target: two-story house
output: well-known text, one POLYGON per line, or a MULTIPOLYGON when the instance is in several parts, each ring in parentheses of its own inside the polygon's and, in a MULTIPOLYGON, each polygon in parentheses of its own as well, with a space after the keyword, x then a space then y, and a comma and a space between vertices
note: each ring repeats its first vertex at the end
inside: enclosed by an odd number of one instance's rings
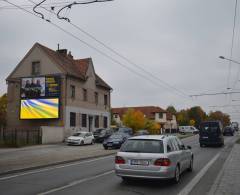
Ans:
POLYGON ((165 110, 159 107, 155 106, 144 106, 140 107, 130 107, 112 108, 112 110, 113 118, 117 124, 122 125, 122 118, 124 114, 129 110, 127 109, 132 109, 137 110, 143 113, 146 118, 154 121, 160 124, 162 129, 177 129, 177 125, 176 116, 173 115, 169 113, 165 110))
POLYGON ((7 130, 30 129, 38 129, 42 127, 55 127, 63 130, 64 138, 76 130, 94 131, 94 129, 102 127, 106 128, 110 126, 111 87, 95 73, 93 62, 91 58, 81 59, 74 59, 70 52, 68 53, 66 49, 62 49, 52 50, 38 43, 36 43, 23 58, 6 80, 8 85, 7 124, 7 130))

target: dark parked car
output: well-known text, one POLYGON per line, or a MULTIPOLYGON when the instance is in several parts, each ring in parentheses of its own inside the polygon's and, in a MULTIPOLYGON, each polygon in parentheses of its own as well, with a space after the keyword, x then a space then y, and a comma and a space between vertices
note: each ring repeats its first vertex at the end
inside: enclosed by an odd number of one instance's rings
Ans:
POLYGON ((124 127, 122 127, 118 129, 117 133, 123 134, 127 134, 131 136, 133 135, 133 130, 130 128, 124 127))
POLYGON ((225 135, 229 135, 233 136, 235 131, 234 128, 233 128, 229 126, 228 126, 223 129, 223 133, 224 137, 225 135))
POLYGON ((145 135, 149 135, 149 134, 148 130, 146 130, 142 129, 144 130, 139 130, 133 135, 136 136, 145 135))
POLYGON ((113 134, 113 130, 111 129, 103 129, 99 134, 95 135, 94 134, 95 140, 95 142, 99 142, 102 143, 102 142, 113 134))
POLYGON ((106 129, 103 128, 98 128, 100 129, 96 129, 93 133, 95 139, 102 133, 100 132, 106 129))
POLYGON ((205 121, 207 122, 202 122, 200 126, 199 139, 200 147, 211 145, 214 145, 223 146, 224 144, 223 130, 222 123, 219 121, 205 121))
POLYGON ((103 141, 103 145, 104 149, 113 148, 120 148, 121 146, 129 137, 127 134, 123 134, 115 133, 117 134, 113 134, 108 138, 103 141))

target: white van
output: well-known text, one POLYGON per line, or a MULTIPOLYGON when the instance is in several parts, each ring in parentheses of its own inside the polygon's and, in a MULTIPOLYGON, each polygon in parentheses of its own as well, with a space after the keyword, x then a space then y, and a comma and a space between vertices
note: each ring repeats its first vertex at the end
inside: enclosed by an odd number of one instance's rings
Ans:
POLYGON ((199 130, 193 126, 179 126, 179 132, 182 133, 191 133, 195 134, 199 133, 199 130))

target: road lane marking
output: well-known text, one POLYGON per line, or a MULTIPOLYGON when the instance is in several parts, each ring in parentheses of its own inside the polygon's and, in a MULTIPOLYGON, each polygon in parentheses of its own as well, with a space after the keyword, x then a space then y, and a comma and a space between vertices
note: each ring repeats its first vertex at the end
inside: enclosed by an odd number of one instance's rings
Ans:
POLYGON ((219 157, 222 150, 221 151, 217 153, 213 159, 198 173, 191 181, 191 182, 186 185, 178 194, 179 195, 188 195, 192 190, 195 186, 205 174, 208 170, 214 163, 218 158, 219 157))
POLYGON ((0 181, 6 180, 22 176, 33 174, 49 171, 51 170, 64 168, 72 166, 79 165, 87 163, 94 162, 100 160, 109 158, 114 156, 115 155, 111 155, 109 156, 97 158, 91 160, 87 160, 75 163, 74 163, 63 165, 47 168, 42 169, 33 171, 30 171, 18 174, 10 175, 11 176, 0 177, 0 181))
POLYGON ((82 183, 85 182, 96 179, 100 177, 114 173, 114 170, 113 170, 97 175, 82 179, 74 181, 66 185, 56 188, 50 190, 45 192, 40 193, 37 195, 45 195, 53 193, 59 191, 63 190, 67 188, 69 188, 82 183))

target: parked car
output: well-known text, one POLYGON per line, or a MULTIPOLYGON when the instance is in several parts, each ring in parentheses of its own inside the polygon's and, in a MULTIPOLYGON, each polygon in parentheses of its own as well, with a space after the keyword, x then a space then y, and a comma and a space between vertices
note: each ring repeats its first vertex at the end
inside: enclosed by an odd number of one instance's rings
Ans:
POLYGON ((235 131, 234 128, 230 127, 232 126, 228 126, 223 129, 223 133, 224 137, 225 135, 229 135, 233 136, 235 131))
POLYGON ((113 134, 113 130, 111 129, 104 129, 99 133, 101 134, 94 135, 95 141, 95 142, 99 142, 102 143, 102 142, 113 134))
POLYGON ((185 133, 189 133, 198 134, 199 132, 199 130, 193 126, 179 126, 179 132, 185 134, 185 133))
POLYGON ((94 144, 94 137, 92 133, 90 132, 77 132, 75 133, 71 136, 66 139, 66 143, 69 145, 79 145, 90 144, 94 144))
POLYGON ((156 135, 144 135, 130 138, 123 144, 120 150, 117 154, 115 158, 115 171, 116 175, 122 177, 122 179, 128 181, 129 178, 135 178, 158 179, 172 179, 178 184, 180 178, 180 174, 186 170, 193 171, 193 163, 194 157, 190 146, 185 147, 185 146, 176 136, 156 135))
POLYGON ((207 122, 202 122, 200 125, 199 139, 200 147, 211 145, 214 145, 223 146, 224 144, 223 130, 222 123, 219 121, 205 121, 207 122))
POLYGON ((120 148, 123 143, 127 140, 129 136, 126 134, 117 133, 113 134, 108 138, 103 141, 103 145, 104 149, 113 148, 120 148))
POLYGON ((122 127, 118 129, 117 133, 122 133, 127 134, 131 136, 133 135, 133 130, 130 128, 124 127, 122 127))
POLYGON ((95 139, 100 135, 103 130, 106 130, 104 128, 101 128, 94 130, 93 133, 95 139))
POLYGON ((235 131, 238 131, 239 130, 239 126, 238 122, 232 122, 231 125, 232 129, 233 127, 235 131))
POLYGON ((149 134, 148 130, 146 130, 142 129, 144 130, 139 130, 133 135, 136 136, 145 135, 149 135, 149 134))

